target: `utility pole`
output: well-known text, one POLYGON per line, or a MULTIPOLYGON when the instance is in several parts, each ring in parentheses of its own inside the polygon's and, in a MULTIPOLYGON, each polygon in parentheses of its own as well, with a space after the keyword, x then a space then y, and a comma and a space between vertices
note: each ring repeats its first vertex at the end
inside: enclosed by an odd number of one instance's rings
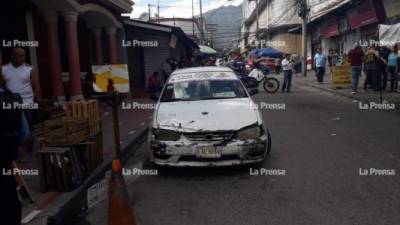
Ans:
POLYGON ((160 23, 160 4, 159 0, 157 2, 157 13, 158 23, 160 23))
POLYGON ((258 0, 255 0, 256 4, 256 35, 257 43, 258 41, 257 47, 260 48, 259 33, 259 11, 258 0))
POLYGON ((255 1, 256 6, 255 11, 256 9, 256 32, 255 36, 257 41, 257 48, 260 48, 259 35, 259 9, 258 0, 248 0, 249 2, 254 1, 255 1))
POLYGON ((204 26, 203 21, 202 6, 202 0, 198 0, 200 1, 200 22, 201 30, 200 28, 201 32, 201 38, 200 43, 203 44, 204 44, 204 26))
POLYGON ((192 28, 193 38, 195 35, 195 28, 194 13, 194 0, 192 0, 192 28))
POLYGON ((297 0, 297 5, 298 15, 302 20, 302 48, 303 52, 302 61, 302 74, 305 78, 307 75, 307 21, 308 15, 310 10, 307 5, 307 0, 297 0))
POLYGON ((151 13, 150 15, 151 11, 150 8, 151 6, 152 5, 148 4, 148 23, 151 19, 151 13))
POLYGON ((307 5, 307 0, 297 0, 297 8, 299 17, 302 19, 302 42, 303 56, 301 68, 303 76, 306 77, 307 75, 307 20, 310 10, 307 5))

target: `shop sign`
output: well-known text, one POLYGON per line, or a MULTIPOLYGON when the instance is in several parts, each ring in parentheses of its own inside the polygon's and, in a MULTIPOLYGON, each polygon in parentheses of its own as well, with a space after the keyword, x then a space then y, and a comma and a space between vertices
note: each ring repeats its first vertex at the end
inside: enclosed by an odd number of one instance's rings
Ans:
POLYGON ((389 18, 397 16, 400 16, 400 1, 398 0, 383 0, 385 10, 386 14, 387 17, 389 18))
POLYGON ((324 38, 328 38, 339 34, 337 18, 333 18, 323 23, 321 27, 321 34, 322 34, 324 38))
POLYGON ((107 179, 104 179, 90 187, 87 191, 87 204, 88 208, 92 208, 100 202, 106 199, 107 197, 108 190, 108 186, 107 179))
POLYGON ((349 10, 347 13, 347 15, 351 29, 355 29, 378 21, 377 12, 376 14, 375 8, 371 1, 367 1, 354 8, 349 10))
POLYGON ((108 91, 107 87, 110 79, 113 81, 114 87, 119 93, 130 93, 128 66, 125 64, 113 64, 111 65, 96 65, 92 66, 92 71, 95 76, 94 88, 96 92, 106 92, 108 91))

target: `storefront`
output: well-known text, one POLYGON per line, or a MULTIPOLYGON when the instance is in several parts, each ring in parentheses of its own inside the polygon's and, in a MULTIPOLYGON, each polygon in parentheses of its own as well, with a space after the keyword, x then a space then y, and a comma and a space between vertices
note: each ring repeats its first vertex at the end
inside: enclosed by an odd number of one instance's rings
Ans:
POLYGON ((157 72, 161 74, 161 67, 167 58, 173 58, 179 61, 182 56, 189 56, 198 46, 178 27, 169 26, 160 24, 151 23, 135 20, 124 20, 124 28, 126 32, 126 39, 132 41, 138 41, 141 43, 148 43, 151 45, 144 45, 140 44, 128 46, 127 49, 129 61, 128 60, 129 74, 132 88, 136 88, 143 89, 147 87, 147 82, 148 78, 153 72, 157 72))
POLYGON ((353 8, 347 11, 347 16, 350 28, 354 31, 355 30, 360 29, 360 40, 366 43, 372 40, 377 41, 378 39, 378 22, 383 21, 385 17, 384 9, 381 3, 383 2, 378 1, 368 0, 353 8))
POLYGON ((121 13, 130 12, 132 3, 128 0, 115 1, 100 1, 93 3, 95 1, 55 0, 43 0, 39 1, 29 0, 1 1, 0 23, 2 30, 0 36, 1 40, 16 40, 34 44, 28 46, 8 45, 1 45, 1 50, 4 56, 3 63, 8 63, 10 59, 10 52, 13 47, 23 47, 27 53, 27 63, 31 63, 38 76, 39 89, 43 98, 54 100, 62 103, 67 99, 83 99, 83 92, 84 78, 91 73, 91 65, 123 63, 127 61, 126 52, 119 43, 124 39, 124 32, 121 21, 121 13))

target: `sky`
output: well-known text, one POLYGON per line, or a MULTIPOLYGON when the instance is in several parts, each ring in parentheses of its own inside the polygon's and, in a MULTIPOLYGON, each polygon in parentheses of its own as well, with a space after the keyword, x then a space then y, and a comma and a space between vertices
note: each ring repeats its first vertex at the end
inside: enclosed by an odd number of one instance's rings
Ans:
MULTIPOLYGON (((131 18, 136 18, 140 16, 144 12, 148 12, 148 4, 155 5, 151 9, 151 14, 153 17, 156 12, 157 14, 157 5, 159 1, 160 7, 160 17, 171 18, 173 17, 188 18, 192 17, 192 2, 191 0, 134 0, 133 10, 131 14, 131 18)), ((210 10, 217 8, 223 5, 225 6, 232 5, 238 6, 243 0, 202 0, 203 13, 210 10)), ((200 0, 194 0, 194 14, 198 15, 200 10, 199 9, 200 0)))

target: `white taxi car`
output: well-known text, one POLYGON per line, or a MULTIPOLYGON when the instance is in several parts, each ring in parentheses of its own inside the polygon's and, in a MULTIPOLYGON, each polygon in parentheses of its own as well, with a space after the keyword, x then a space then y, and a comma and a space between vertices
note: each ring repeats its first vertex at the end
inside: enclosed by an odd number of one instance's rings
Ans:
POLYGON ((197 67, 185 69, 176 70, 170 77, 163 89, 157 103, 150 128, 149 141, 150 161, 157 165, 182 167, 187 166, 197 167, 226 166, 255 163, 265 160, 271 148, 271 138, 268 130, 263 122, 261 114, 257 106, 252 100, 250 95, 258 93, 258 90, 247 90, 231 69, 224 67, 197 67))

